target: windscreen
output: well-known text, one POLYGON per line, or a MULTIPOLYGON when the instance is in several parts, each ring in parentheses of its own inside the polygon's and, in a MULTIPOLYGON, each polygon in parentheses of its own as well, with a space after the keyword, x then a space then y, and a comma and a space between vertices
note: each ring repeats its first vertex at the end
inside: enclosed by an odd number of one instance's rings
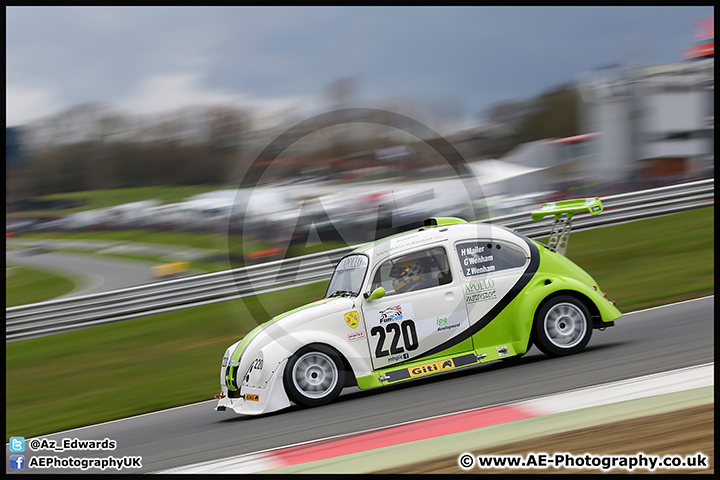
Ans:
POLYGON ((326 295, 328 297, 343 295, 355 296, 359 295, 368 265, 368 259, 365 255, 358 254, 346 256, 342 259, 337 266, 330 281, 326 295))

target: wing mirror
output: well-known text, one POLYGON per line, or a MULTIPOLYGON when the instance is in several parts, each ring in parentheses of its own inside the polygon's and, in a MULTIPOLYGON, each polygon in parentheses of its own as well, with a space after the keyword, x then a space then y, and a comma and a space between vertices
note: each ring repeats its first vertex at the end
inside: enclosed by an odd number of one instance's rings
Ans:
POLYGON ((373 292, 369 294, 366 292, 364 295, 368 302, 379 299, 385 296, 386 292, 384 288, 382 287, 377 287, 373 292))

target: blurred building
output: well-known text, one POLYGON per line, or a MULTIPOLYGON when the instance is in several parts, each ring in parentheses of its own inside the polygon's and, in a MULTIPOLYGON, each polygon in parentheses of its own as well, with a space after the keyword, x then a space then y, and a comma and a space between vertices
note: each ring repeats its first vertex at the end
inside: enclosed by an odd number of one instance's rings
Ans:
POLYGON ((587 164, 588 176, 602 184, 633 181, 649 184, 659 184, 713 175, 714 161, 714 51, 712 20, 701 22, 705 29, 696 28, 696 46, 685 51, 685 60, 672 64, 640 68, 618 65, 601 68, 592 73, 591 78, 579 86, 581 97, 580 113, 581 131, 599 133, 594 145, 592 159, 587 164))
POLYGON ((563 138, 543 140, 521 144, 501 158, 504 163, 524 167, 528 170, 513 176, 512 183, 507 184, 508 194, 517 195, 521 193, 526 193, 553 190, 562 190, 583 185, 588 183, 588 165, 593 159, 592 153, 597 143, 598 132, 563 138))

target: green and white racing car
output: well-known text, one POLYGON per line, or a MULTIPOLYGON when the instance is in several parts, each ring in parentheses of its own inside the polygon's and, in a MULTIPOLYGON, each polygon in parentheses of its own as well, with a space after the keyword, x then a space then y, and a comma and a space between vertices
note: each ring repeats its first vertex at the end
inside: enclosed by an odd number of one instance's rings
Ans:
POLYGON ((225 351, 220 372, 221 393, 216 410, 231 409, 240 414, 260 414, 279 410, 293 405, 318 406, 333 401, 347 385, 370 389, 524 354, 534 344, 546 355, 560 356, 578 353, 589 343, 593 329, 609 327, 621 314, 589 274, 564 256, 573 214, 587 212, 594 215, 603 211, 599 198, 557 202, 531 214, 534 220, 553 214, 555 221, 547 247, 504 227, 449 218, 427 219, 423 228, 388 237, 356 249, 337 264, 324 298, 276 317, 260 325, 225 351))

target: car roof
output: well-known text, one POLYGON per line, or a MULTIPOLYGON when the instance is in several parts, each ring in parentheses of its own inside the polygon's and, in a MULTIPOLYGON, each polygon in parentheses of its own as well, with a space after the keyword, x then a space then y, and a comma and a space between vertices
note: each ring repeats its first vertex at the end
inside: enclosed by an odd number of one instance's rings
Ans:
POLYGON ((490 239, 497 239, 511 242, 515 244, 522 244, 516 234, 504 227, 492 225, 485 223, 461 223, 459 224, 424 227, 404 232, 377 240, 356 249, 351 253, 364 253, 370 258, 371 263, 375 263, 395 254, 420 250, 430 246, 444 243, 449 250, 456 241, 467 240, 475 238, 490 239))

